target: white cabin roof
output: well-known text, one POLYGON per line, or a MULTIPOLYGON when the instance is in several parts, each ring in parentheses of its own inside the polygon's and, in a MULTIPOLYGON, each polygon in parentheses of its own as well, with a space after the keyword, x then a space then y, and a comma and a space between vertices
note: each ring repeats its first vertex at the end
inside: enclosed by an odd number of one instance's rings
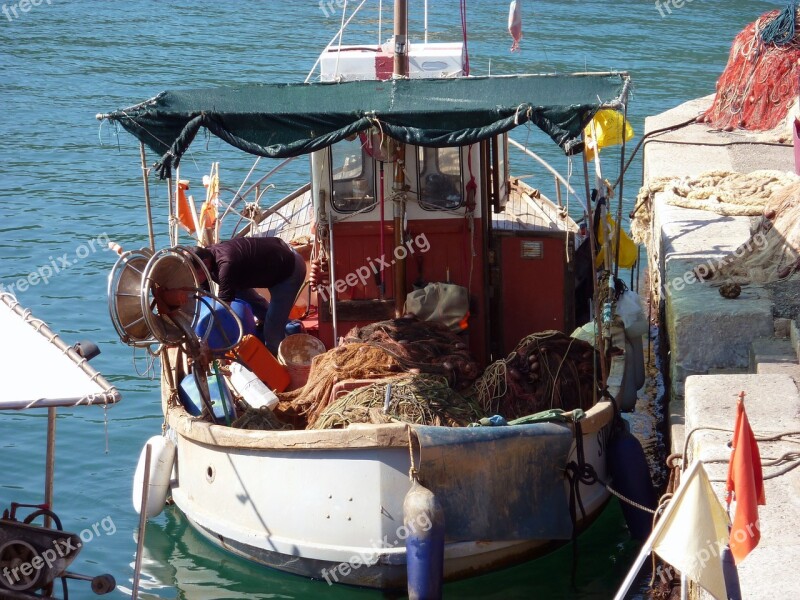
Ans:
POLYGON ((33 316, 29 310, 21 306, 13 295, 2 292, 0 301, 0 410, 115 403, 121 398, 116 389, 80 355, 69 346, 42 321, 33 316))

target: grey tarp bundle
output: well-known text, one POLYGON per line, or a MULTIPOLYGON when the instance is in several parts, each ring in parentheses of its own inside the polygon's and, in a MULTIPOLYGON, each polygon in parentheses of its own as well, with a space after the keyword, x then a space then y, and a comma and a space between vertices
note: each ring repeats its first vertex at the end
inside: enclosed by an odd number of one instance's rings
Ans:
POLYGON ((315 151, 374 126, 401 142, 430 147, 459 146, 478 142, 528 122, 537 125, 568 153, 579 152, 581 131, 601 107, 618 107, 625 102, 630 80, 626 73, 588 73, 569 75, 526 75, 437 79, 404 79, 302 84, 269 84, 163 92, 154 98, 138 105, 101 116, 118 123, 162 157, 158 165, 161 177, 166 177, 177 164, 201 127, 245 152, 272 158, 285 158, 315 151))

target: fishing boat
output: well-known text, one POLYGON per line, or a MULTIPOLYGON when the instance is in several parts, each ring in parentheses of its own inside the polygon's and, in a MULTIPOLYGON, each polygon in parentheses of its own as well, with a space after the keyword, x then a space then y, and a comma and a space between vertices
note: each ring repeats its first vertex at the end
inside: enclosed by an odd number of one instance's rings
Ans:
MULTIPOLYGON (((596 384, 579 400, 580 389, 549 387, 548 407, 564 408, 506 425, 494 417, 473 428, 413 423, 387 417, 380 422, 352 422, 326 428, 251 430, 230 426, 227 411, 239 410, 219 392, 220 414, 213 398, 222 376, 207 378, 188 368, 203 356, 196 328, 206 298, 215 298, 199 286, 203 266, 178 236, 182 204, 180 161, 201 128, 259 159, 310 159, 311 180, 269 208, 260 209, 256 201, 281 163, 253 183, 243 182, 237 193, 218 210, 218 220, 205 224, 189 209, 197 243, 218 239, 220 223, 229 213, 248 222, 235 236, 277 236, 304 248, 317 291, 301 290, 296 307, 306 333, 335 353, 376 322, 398 328, 424 319, 407 315, 410 300, 429 290, 447 290, 447 310, 434 301, 433 315, 449 312, 448 332, 479 367, 470 379, 493 368, 495 386, 484 390, 490 408, 502 405, 514 360, 524 360, 526 376, 537 360, 527 350, 558 332, 572 332, 576 324, 576 250, 580 229, 562 203, 562 194, 585 203, 588 193, 581 193, 529 148, 523 149, 553 173, 558 200, 509 174, 509 130, 536 125, 569 155, 582 156, 585 128, 601 109, 625 109, 630 87, 629 75, 619 72, 469 77, 464 44, 408 44, 406 3, 396 2, 394 38, 390 44, 328 47, 318 59, 320 82, 169 91, 132 107, 97 116, 118 124, 140 140, 146 191, 150 172, 166 180, 171 247, 156 250, 149 216, 151 247, 123 253, 109 276, 110 315, 122 340, 161 356, 164 434, 151 441, 159 446, 152 514, 160 512, 167 494, 202 536, 225 550, 270 567, 323 581, 384 589, 404 588, 420 557, 419 547, 437 548, 425 569, 439 573, 434 584, 484 573, 540 555, 570 540, 597 517, 609 499, 609 446, 626 380, 625 355, 609 349, 626 347, 624 332, 607 322, 596 327, 588 365, 596 384), (187 289, 195 293, 177 311, 167 312, 158 303, 158 289, 187 289), (192 377, 201 397, 197 411, 187 407, 179 386, 192 377), (415 513, 409 499, 424 486, 430 504, 415 513), (147 148, 161 157, 152 170, 144 160, 147 148)), ((246 328, 233 308, 229 308, 233 334, 217 358, 236 348, 246 328)), ((375 382, 360 380, 336 381, 332 395, 339 397, 375 382)), ((572 348, 584 343, 565 335, 566 345, 553 370, 559 372, 572 348)), ((392 381, 383 381, 384 415, 391 414, 392 381)), ((213 172, 206 201, 218 201, 213 172)), ((439 371, 451 376, 457 368, 443 360, 439 371)), ((303 405, 305 386, 294 392, 295 404, 303 405)), ((326 367, 314 359, 310 379, 326 367)), ((288 362, 291 376, 301 368, 288 362)))
POLYGON ((14 502, 4 508, 0 521, 0 597, 11 600, 23 600, 53 597, 55 582, 60 579, 63 597, 67 599, 68 579, 90 581, 92 591, 99 595, 113 591, 117 585, 111 575, 86 576, 67 570, 80 553, 84 531, 79 534, 65 531, 55 511, 54 479, 56 416, 58 407, 107 406, 120 401, 120 394, 103 376, 87 363, 98 350, 91 342, 82 342, 70 347, 41 320, 20 304, 12 294, 4 292, 0 294, 0 326, 7 342, 0 346, 0 363, 10 368, 4 374, 4 390, 0 403, 0 410, 17 411, 43 409, 48 410, 46 444, 45 486, 42 503, 33 505, 14 502))

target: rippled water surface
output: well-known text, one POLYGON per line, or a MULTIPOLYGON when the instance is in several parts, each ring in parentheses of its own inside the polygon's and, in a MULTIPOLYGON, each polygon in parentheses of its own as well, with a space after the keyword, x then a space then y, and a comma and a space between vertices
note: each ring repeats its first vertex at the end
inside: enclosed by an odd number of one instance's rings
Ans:
MULTIPOLYGON (((129 249, 147 244, 137 143, 131 137, 95 120, 95 114, 131 105, 166 89, 245 83, 303 81, 316 57, 338 28, 340 13, 326 16, 319 3, 310 1, 44 0, 37 5, 7 1, 0 14, 0 284, 7 286, 64 256, 71 264, 44 283, 19 291, 17 298, 71 342, 88 337, 100 344, 103 353, 92 363, 121 390, 124 402, 108 410, 89 408, 59 411, 56 476, 56 509, 69 529, 79 531, 107 520, 73 565, 77 572, 114 574, 121 589, 108 597, 123 598, 131 587, 137 519, 130 502, 132 473, 142 444, 161 427, 158 387, 145 357, 119 342, 107 315, 106 278, 115 256, 98 248, 108 237, 129 249)), ((636 84, 628 115, 640 134, 644 118, 689 99, 712 93, 733 37, 743 26, 779 2, 690 0, 663 17, 652 2, 632 0, 598 1, 542 0, 525 3, 523 51, 512 55, 506 27, 508 2, 468 2, 469 46, 473 74, 602 70, 628 70, 636 84)), ((169 510, 147 526, 142 598, 245 598, 380 597, 376 592, 337 588, 262 569, 211 547, 189 528, 180 514, 169 510)), ((569 546, 540 560, 495 574, 446 586, 446 598, 610 599, 637 550, 628 540, 619 507, 614 503, 579 541, 580 565, 574 585, 570 578, 571 550, 569 546)), ((0 413, 0 507, 12 501, 42 501, 46 414, 0 413)), ((198 181, 212 160, 220 160, 223 185, 237 186, 250 164, 215 140, 198 140, 183 164, 182 176, 198 181)), ((430 40, 449 41, 461 39, 457 1, 430 0, 430 40)), ((345 44, 377 41, 378 2, 369 0, 362 19, 344 35, 345 44)), ((270 202, 307 180, 308 165, 296 160, 276 178, 270 202)), ((567 169, 567 161, 541 135, 520 130, 514 136, 542 151, 558 168, 567 169)), ((154 188, 159 247, 167 245, 165 190, 154 188)), ((637 160, 626 179, 624 198, 629 205, 639 185, 641 169, 637 160)), ((422 33, 422 1, 410 1, 412 40, 422 33)), ((512 154, 515 174, 541 176, 541 172, 512 154)), ((88 585, 72 583, 72 598, 89 597, 88 585)), ((609 176, 618 171, 618 156, 610 151, 606 163, 609 176)), ((6 383, 15 366, 3 364, 0 371, 6 383)), ((391 9, 384 6, 384 19, 391 20, 391 9)), ((14 344, 0 331, 0 343, 14 344)))

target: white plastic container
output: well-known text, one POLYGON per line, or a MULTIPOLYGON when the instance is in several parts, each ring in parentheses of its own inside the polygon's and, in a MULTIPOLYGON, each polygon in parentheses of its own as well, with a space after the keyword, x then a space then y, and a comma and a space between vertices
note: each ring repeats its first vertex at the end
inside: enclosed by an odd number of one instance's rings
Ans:
POLYGON ((239 363, 233 362, 230 367, 231 376, 230 379, 232 385, 248 405, 254 408, 260 408, 265 406, 271 410, 278 404, 278 399, 274 392, 267 387, 252 371, 239 363))

